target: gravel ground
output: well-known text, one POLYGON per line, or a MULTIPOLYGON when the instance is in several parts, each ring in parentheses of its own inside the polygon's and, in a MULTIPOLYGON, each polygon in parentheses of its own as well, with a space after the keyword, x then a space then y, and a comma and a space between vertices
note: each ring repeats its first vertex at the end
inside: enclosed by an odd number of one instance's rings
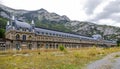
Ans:
POLYGON ((120 69, 120 52, 115 52, 117 53, 111 53, 113 54, 107 55, 107 56, 100 60, 95 61, 95 62, 88 64, 86 68, 84 69, 120 69))

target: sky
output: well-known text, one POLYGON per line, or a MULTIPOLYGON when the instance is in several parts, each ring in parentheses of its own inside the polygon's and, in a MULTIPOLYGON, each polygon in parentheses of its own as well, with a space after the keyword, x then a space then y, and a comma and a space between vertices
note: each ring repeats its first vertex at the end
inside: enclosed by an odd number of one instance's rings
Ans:
POLYGON ((93 22, 97 24, 117 26, 120 27, 120 0, 0 0, 0 3, 9 7, 16 9, 33 10, 37 10, 43 8, 50 12, 54 12, 60 15, 64 15, 68 16, 71 20, 86 21, 93 22))

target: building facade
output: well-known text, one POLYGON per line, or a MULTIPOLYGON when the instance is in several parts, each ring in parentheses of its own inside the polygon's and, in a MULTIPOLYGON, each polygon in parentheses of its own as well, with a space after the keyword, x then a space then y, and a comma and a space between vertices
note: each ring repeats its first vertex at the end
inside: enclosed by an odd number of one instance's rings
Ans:
POLYGON ((110 46, 115 45, 115 43, 114 42, 110 42, 103 40, 99 40, 91 37, 87 37, 73 34, 67 33, 56 31, 45 29, 40 28, 36 28, 33 20, 32 19, 31 23, 27 23, 20 20, 18 20, 13 17, 10 21, 8 21, 6 28, 6 34, 5 32, 6 40, 6 48, 9 49, 22 50, 27 49, 31 50, 40 49, 58 49, 59 46, 62 45, 66 48, 76 48, 85 47, 92 46, 97 44, 99 45, 106 44, 110 46))

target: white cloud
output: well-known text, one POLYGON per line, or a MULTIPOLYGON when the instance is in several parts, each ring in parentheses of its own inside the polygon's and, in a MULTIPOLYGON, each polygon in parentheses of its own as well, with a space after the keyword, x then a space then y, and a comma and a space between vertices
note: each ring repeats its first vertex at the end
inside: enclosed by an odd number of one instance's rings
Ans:
POLYGON ((109 4, 110 0, 107 0, 103 2, 95 8, 94 13, 94 14, 98 14, 104 11, 102 10, 109 4))
POLYGON ((49 11, 50 12, 54 12, 61 15, 67 15, 70 19, 75 20, 86 20, 86 16, 87 17, 83 9, 82 8, 85 2, 85 0, 51 0, 53 1, 49 0, 3 0, 3 4, 4 4, 10 7, 17 9, 23 9, 30 10, 34 10, 38 9, 43 8, 49 11))
POLYGON ((101 14, 104 10, 104 9, 110 2, 110 0, 105 0, 107 1, 104 1, 100 4, 93 10, 93 14, 91 16, 90 15, 88 20, 93 21, 91 20, 95 21, 94 20, 97 16, 97 15, 101 14))
POLYGON ((101 25, 104 25, 102 24, 106 25, 110 25, 120 27, 120 23, 117 22, 111 19, 102 19, 97 22, 97 23, 101 25))
POLYGON ((0 0, 0 4, 1 3, 12 8, 19 9, 33 10, 37 10, 41 8, 43 8, 49 11, 50 12, 54 12, 61 15, 67 15, 70 19, 75 20, 83 21, 87 20, 85 21, 90 21, 100 24, 104 24, 109 25, 118 26, 120 27, 119 21, 120 13, 116 12, 118 13, 112 13, 118 11, 119 11, 117 7, 116 6, 119 5, 120 3, 120 1, 116 0, 0 0), (112 8, 112 3, 114 6, 112 8), (86 8, 89 10, 84 9, 86 8), (114 3, 115 4, 117 5, 115 6, 114 3), (87 14, 90 13, 90 15, 87 14), (113 8, 115 7, 116 7, 117 8, 113 8), (94 8, 92 9, 89 8, 94 8), (89 5, 86 5, 87 4, 89 5))

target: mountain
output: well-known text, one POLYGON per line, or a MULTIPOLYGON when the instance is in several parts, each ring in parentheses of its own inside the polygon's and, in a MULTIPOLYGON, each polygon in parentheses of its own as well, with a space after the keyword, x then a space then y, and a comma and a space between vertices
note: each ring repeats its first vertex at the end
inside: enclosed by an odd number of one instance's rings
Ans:
POLYGON ((95 34, 100 34, 104 39, 108 40, 112 39, 110 40, 116 40, 118 37, 120 33, 120 28, 118 27, 103 25, 99 25, 89 22, 84 22, 76 21, 72 21, 65 24, 66 27, 71 29, 73 32, 77 32, 79 34, 86 36, 91 36, 95 34))
POLYGON ((13 15, 21 15, 28 12, 29 11, 23 10, 16 10, 5 6, 1 4, 0 5, 0 16, 4 17, 2 18, 7 18, 8 19, 13 15))
MULTIPOLYGON (((0 18, 3 19, 3 18, 6 19, 10 19, 12 15, 16 15, 14 16, 17 17, 17 18, 22 20, 25 21, 29 22, 29 23, 33 20, 34 20, 37 27, 40 27, 49 29, 61 31, 68 32, 73 32, 71 30, 66 28, 64 25, 65 22, 69 22, 70 20, 67 16, 63 15, 64 16, 61 16, 55 13, 50 13, 46 10, 42 8, 42 9, 34 11, 19 10, 14 9, 7 7, 3 5, 0 5, 0 18)), ((4 24, 2 23, 0 23, 0 24, 4 24)), ((4 27, 5 29, 5 26, 4 27)))
POLYGON ((64 16, 61 16, 55 13, 50 13, 44 9, 42 7, 42 9, 34 11, 31 11, 20 16, 21 17, 27 18, 25 19, 27 20, 31 20, 31 19, 38 20, 44 22, 57 23, 63 23, 71 21, 70 20, 67 16, 63 15, 64 16), (28 18, 29 18, 29 19, 28 19, 28 18))
POLYGON ((55 13, 51 13, 46 10, 42 8, 38 10, 32 11, 22 10, 18 10, 7 7, 3 5, 0 5, 0 24, 2 27, 2 28, 6 28, 4 27, 6 23, 5 22, 9 19, 10 19, 12 15, 14 15, 19 19, 21 19, 30 23, 32 19, 33 20, 34 20, 37 27, 39 27, 55 30, 66 32, 78 34, 86 36, 90 36, 90 37, 95 34, 100 34, 102 35, 104 39, 111 40, 116 40, 120 33, 120 28, 118 27, 103 25, 99 25, 89 22, 73 21, 71 20, 66 16, 65 15, 61 16, 55 13), (4 24, 4 25, 3 27, 2 25, 4 24))

